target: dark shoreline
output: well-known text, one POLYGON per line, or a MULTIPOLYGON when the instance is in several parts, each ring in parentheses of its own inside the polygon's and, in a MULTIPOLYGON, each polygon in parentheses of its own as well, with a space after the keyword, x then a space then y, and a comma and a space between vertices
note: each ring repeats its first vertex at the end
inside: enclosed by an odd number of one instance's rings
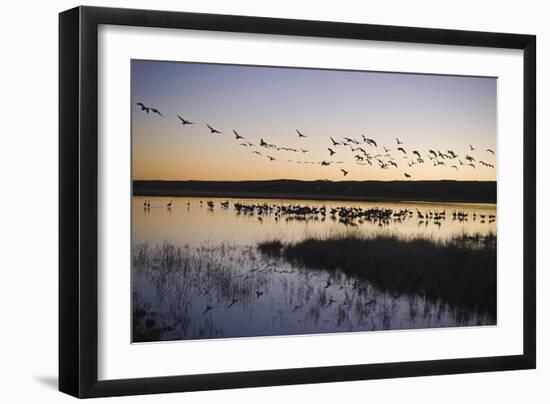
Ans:
POLYGON ((321 200, 364 201, 405 201, 483 203, 496 203, 496 182, 492 181, 343 181, 336 182, 322 181, 275 180, 270 181, 146 181, 134 180, 133 185, 133 196, 157 196, 174 197, 181 196, 249 198, 298 199, 321 200))

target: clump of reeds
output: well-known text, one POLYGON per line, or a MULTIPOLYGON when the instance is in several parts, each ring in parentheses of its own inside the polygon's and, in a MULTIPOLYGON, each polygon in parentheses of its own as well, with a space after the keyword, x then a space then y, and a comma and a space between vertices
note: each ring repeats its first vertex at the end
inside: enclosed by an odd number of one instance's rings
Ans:
POLYGON ((442 300, 458 307, 466 307, 480 313, 487 313, 494 318, 496 317, 496 237, 493 233, 486 236, 478 235, 464 235, 445 241, 436 241, 422 237, 404 238, 393 235, 381 235, 369 237, 354 234, 321 238, 311 237, 295 243, 284 243, 273 240, 261 244, 260 251, 265 254, 283 258, 290 262, 307 268, 334 271, 341 271, 347 275, 367 280, 380 289, 391 293, 420 295, 432 300, 442 300))
POLYGON ((267 241, 263 241, 258 244, 258 248, 262 254, 264 254, 270 256, 276 257, 280 256, 283 245, 282 241, 278 240, 265 240, 267 241))

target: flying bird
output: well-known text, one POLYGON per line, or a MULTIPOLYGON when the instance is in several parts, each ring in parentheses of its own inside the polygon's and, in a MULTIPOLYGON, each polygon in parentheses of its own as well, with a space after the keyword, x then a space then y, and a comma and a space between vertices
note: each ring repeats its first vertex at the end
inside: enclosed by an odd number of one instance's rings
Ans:
POLYGON ((366 143, 370 145, 374 145, 372 146, 377 147, 377 143, 372 139, 368 138, 366 138, 366 143))
POLYGON ((401 142, 396 136, 395 140, 396 139, 398 145, 399 145, 403 144, 402 140, 401 142))
POLYGON ((234 130, 233 129, 233 133, 235 134, 235 139, 245 139, 244 137, 240 135, 234 130))
POLYGON ((253 153, 261 156, 262 154, 258 151, 253 151, 253 153))
POLYGON ((335 153, 335 151, 330 148, 328 148, 329 153, 330 151, 330 156, 334 155, 335 153))
POLYGON ((154 108, 150 108, 151 112, 159 115, 162 117, 164 117, 163 115, 158 109, 154 108))
POLYGON ((407 178, 411 178, 411 175, 407 174, 409 173, 404 173, 404 176, 407 178))
POLYGON ((342 144, 336 141, 331 137, 330 138, 334 147, 335 146, 341 145, 342 144))
POLYGON ((141 107, 141 110, 146 112, 148 115, 150 108, 146 107, 142 102, 138 102, 137 105, 141 107))
POLYGON ((302 148, 300 149, 303 154, 304 152, 304 154, 309 152, 309 150, 303 149, 302 148))
POLYGON ((210 133, 214 134, 218 133, 219 134, 223 133, 213 128, 208 124, 205 125, 209 128, 210 132, 210 133))
POLYGON ((397 149, 397 150, 403 152, 404 154, 408 154, 407 153, 404 148, 400 147, 398 148, 397 149))
POLYGON ((183 118, 179 115, 177 115, 180 120, 183 126, 184 125, 193 124, 193 122, 191 122, 183 118))
POLYGON ((301 138, 306 138, 307 136, 302 134, 297 128, 296 131, 298 133, 298 137, 301 138))
POLYGON ((267 155, 266 158, 267 156, 270 160, 271 161, 276 161, 276 158, 275 158, 271 156, 267 155))
POLYGON ((476 149, 470 144, 469 143, 470 151, 474 151, 476 149))
POLYGON ((486 151, 494 155, 495 154, 493 150, 491 149, 486 149, 486 151))
POLYGON ((344 176, 348 176, 346 175, 350 172, 343 169, 340 169, 340 170, 343 174, 344 176))

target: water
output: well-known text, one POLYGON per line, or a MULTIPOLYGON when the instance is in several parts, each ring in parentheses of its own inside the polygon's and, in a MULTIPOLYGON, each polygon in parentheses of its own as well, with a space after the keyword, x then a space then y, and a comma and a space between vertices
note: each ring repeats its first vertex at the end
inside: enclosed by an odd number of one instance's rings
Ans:
POLYGON ((276 239, 286 243, 295 243, 310 237, 328 237, 349 234, 369 236, 392 234, 404 238, 422 237, 443 242, 464 234, 477 234, 481 237, 496 233, 496 204, 484 204, 318 201, 309 200, 183 197, 179 198, 133 197, 133 227, 134 263, 132 275, 134 341, 172 340, 283 335, 495 324, 495 318, 490 314, 452 305, 441 299, 428 299, 424 294, 410 294, 382 291, 366 280, 344 272, 301 266, 279 257, 262 255, 257 248, 259 242, 276 239), (386 212, 384 217, 362 214, 356 212, 382 212, 386 212), (144 209, 144 200, 149 200, 150 208, 144 209), (165 206, 172 200, 171 209, 165 206))

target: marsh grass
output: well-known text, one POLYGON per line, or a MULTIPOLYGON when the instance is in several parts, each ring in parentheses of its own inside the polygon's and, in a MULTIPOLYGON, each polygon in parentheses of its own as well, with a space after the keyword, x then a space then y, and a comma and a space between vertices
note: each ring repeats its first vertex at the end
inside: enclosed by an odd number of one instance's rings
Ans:
POLYGON ((349 276, 367 280, 382 291, 396 294, 421 295, 432 301, 440 300, 455 306, 464 308, 496 318, 496 238, 495 234, 483 235, 461 235, 446 241, 436 241, 422 237, 406 238, 393 235, 363 236, 356 234, 327 237, 311 237, 298 242, 285 244, 277 240, 271 240, 259 244, 258 249, 265 255, 284 259, 294 264, 315 270, 340 271, 349 276))

